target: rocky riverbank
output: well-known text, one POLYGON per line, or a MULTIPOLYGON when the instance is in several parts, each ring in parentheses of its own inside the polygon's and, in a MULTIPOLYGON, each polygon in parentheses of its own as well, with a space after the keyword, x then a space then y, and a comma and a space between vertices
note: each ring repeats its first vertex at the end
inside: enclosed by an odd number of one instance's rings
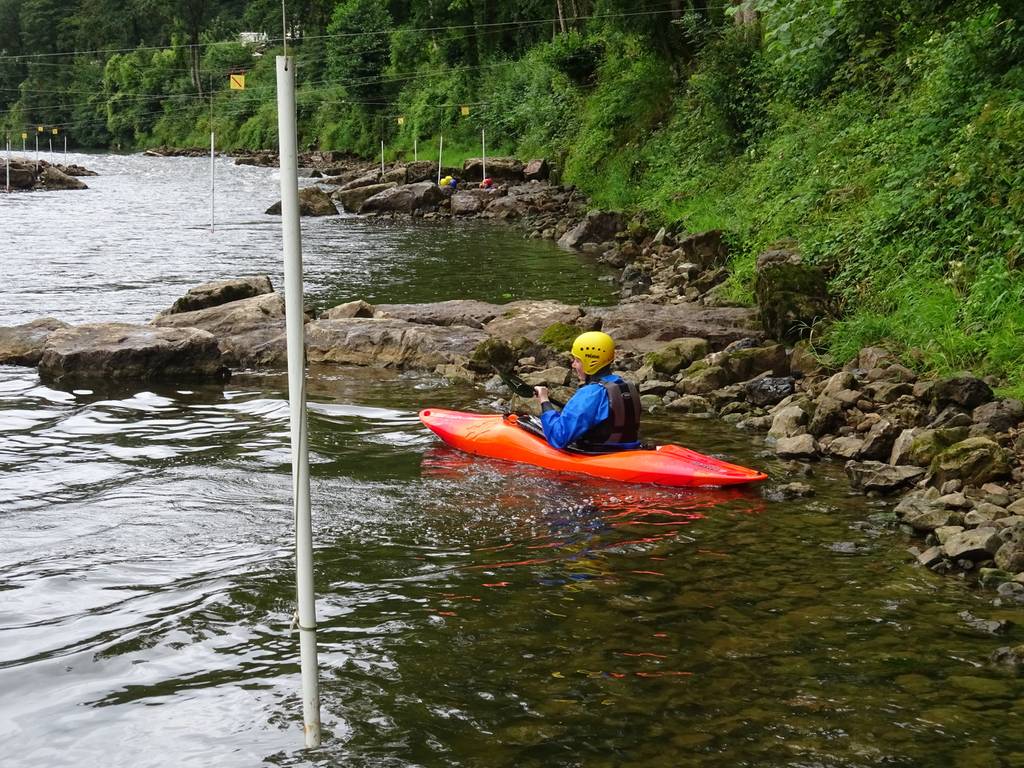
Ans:
MULTIPOLYGON (((1018 400, 995 398, 990 383, 967 374, 940 380, 921 380, 885 349, 869 347, 840 371, 826 370, 801 343, 780 343, 765 333, 763 313, 747 308, 706 306, 690 302, 657 303, 635 299, 614 307, 580 307, 548 301, 523 301, 502 305, 459 300, 419 305, 372 305, 356 299, 306 321, 307 360, 320 365, 371 365, 424 370, 501 391, 493 369, 515 367, 528 383, 548 385, 556 396, 570 396, 569 343, 579 331, 601 328, 620 342, 619 369, 639 384, 645 410, 654 417, 663 410, 725 420, 758 435, 781 458, 805 467, 818 460, 842 460, 853 491, 873 496, 899 496, 891 521, 920 537, 913 553, 923 566, 942 572, 975 573, 1005 601, 1024 602, 1024 438, 1021 433, 1024 407, 1018 400)), ((273 370, 285 367, 284 302, 265 276, 211 283, 193 289, 146 325, 94 323, 72 327, 51 318, 0 330, 0 364, 36 365, 43 380, 62 386, 115 381, 216 380, 242 369, 273 370)), ((806 493, 809 489, 797 481, 765 489, 773 497, 806 493)), ((532 409, 533 402, 511 398, 511 408, 532 409)))

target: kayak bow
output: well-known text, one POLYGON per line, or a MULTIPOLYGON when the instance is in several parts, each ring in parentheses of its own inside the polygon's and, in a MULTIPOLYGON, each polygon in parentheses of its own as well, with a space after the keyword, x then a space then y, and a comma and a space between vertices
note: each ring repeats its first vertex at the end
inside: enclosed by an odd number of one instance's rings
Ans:
POLYGON ((556 471, 578 473, 629 483, 650 483, 669 486, 724 486, 756 482, 766 479, 767 475, 757 471, 728 463, 677 445, 662 445, 650 450, 630 450, 599 454, 582 454, 554 449, 542 438, 519 426, 517 415, 490 415, 431 408, 421 411, 419 415, 421 422, 451 447, 476 455, 533 465, 556 471))

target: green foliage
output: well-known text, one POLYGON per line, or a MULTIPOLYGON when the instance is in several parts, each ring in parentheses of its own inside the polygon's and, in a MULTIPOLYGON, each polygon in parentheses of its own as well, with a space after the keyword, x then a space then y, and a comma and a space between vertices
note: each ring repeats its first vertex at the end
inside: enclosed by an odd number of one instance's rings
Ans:
POLYGON ((378 81, 390 60, 389 31, 392 25, 391 18, 386 6, 378 0, 344 0, 336 5, 328 28, 329 40, 327 50, 329 76, 353 94, 363 98, 378 96, 381 89, 378 81))

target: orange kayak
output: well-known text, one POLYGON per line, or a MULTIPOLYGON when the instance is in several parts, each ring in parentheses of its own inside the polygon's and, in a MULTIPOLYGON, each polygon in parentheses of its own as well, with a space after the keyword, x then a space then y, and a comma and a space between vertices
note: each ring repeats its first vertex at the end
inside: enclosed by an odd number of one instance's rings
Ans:
POLYGON ((579 473, 629 483, 650 483, 668 486, 726 486, 762 481, 768 476, 763 473, 728 463, 677 445, 664 445, 651 449, 631 450, 600 454, 585 454, 555 449, 539 436, 521 426, 516 415, 480 414, 432 408, 419 412, 420 421, 448 445, 471 454, 537 466, 555 471, 579 473))

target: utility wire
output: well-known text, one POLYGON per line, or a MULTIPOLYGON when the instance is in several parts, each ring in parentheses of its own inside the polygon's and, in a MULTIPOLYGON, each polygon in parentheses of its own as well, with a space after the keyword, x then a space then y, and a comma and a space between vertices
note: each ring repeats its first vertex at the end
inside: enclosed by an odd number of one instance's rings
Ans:
MULTIPOLYGON (((602 19, 614 19, 679 13, 674 3, 670 1, 665 9, 657 10, 571 16, 504 22, 413 28, 404 28, 398 27, 385 30, 366 32, 350 32, 298 37, 267 38, 267 44, 275 44, 290 41, 338 39, 373 36, 390 35, 397 31, 409 33, 424 33, 471 29, 494 29, 506 27, 552 24, 561 21, 568 22, 602 19)), ((31 54, 4 55, 0 57, 0 61, 19 61, 36 58, 67 56, 79 56, 89 54, 112 54, 151 50, 165 50, 172 47, 164 44, 163 46, 140 46, 133 48, 112 49, 107 48, 31 54)), ((232 40, 206 43, 186 44, 178 47, 185 49, 211 47, 238 43, 232 40)))

